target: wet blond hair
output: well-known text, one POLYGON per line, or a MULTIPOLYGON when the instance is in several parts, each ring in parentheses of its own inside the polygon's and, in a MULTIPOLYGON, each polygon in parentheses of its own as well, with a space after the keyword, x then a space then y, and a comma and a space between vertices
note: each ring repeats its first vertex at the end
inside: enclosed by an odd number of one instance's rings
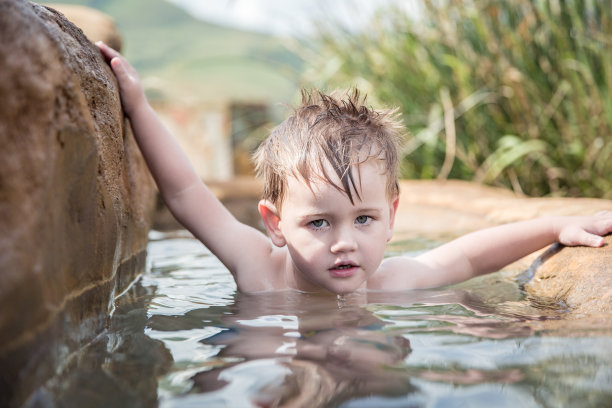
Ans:
POLYGON ((268 138, 262 143, 254 154, 254 158, 257 174, 264 179, 264 188, 263 199, 268 200, 279 209, 287 192, 287 181, 290 176, 303 179, 312 191, 312 181, 323 180, 348 196, 349 200, 354 204, 354 195, 360 199, 354 169, 359 169, 359 165, 371 160, 376 160, 383 164, 382 168, 387 177, 387 195, 390 200, 399 194, 398 176, 399 160, 399 145, 404 129, 397 117, 397 109, 382 111, 366 107, 366 98, 361 96, 358 90, 353 89, 348 91, 334 92, 328 95, 320 91, 302 91, 302 104, 294 110, 292 115, 274 129, 268 138), (340 181, 341 186, 331 179, 330 168, 340 181))

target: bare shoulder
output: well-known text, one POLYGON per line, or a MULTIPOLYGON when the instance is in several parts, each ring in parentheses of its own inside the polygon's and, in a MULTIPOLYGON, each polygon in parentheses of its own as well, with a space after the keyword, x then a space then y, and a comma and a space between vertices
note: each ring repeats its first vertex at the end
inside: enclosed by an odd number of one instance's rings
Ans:
POLYGON ((235 253, 237 258, 230 270, 233 275, 239 290, 243 292, 261 292, 286 289, 285 275, 288 253, 286 247, 280 248, 274 246, 268 237, 256 230, 251 232, 258 239, 252 239, 245 243, 245 247, 241 250, 239 245, 235 253))
POLYGON ((277 248, 263 232, 251 226, 241 223, 222 206, 218 205, 190 224, 192 233, 223 263, 232 274, 239 290, 245 292, 265 291, 283 281, 279 277, 284 271, 286 256, 286 248, 277 248))
POLYGON ((406 256, 397 256, 384 259, 376 272, 368 281, 368 289, 387 291, 397 291, 415 289, 429 288, 439 286, 440 276, 439 272, 435 268, 418 258, 406 256))

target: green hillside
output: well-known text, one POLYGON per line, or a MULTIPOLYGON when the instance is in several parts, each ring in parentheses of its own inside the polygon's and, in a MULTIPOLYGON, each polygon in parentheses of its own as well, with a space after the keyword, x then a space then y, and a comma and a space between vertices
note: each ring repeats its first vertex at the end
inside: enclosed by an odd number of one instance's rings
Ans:
MULTIPOLYGON (((203 22, 194 18, 179 7, 162 0, 65 0, 61 3, 85 5, 99 10, 113 17, 122 35, 124 43, 123 53, 138 70, 145 83, 161 89, 162 94, 182 95, 186 98, 195 98, 207 101, 226 100, 276 102, 289 101, 295 93, 301 65, 299 59, 284 47, 282 39, 262 34, 237 30, 203 22)), ((38 2, 43 4, 52 2, 38 2)))

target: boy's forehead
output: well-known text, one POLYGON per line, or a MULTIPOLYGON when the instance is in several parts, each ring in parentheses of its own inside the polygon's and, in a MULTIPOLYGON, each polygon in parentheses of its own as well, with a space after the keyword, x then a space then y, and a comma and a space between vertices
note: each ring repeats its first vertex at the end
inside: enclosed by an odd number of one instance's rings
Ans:
MULTIPOLYGON (((330 187, 337 189, 344 190, 340 177, 329 164, 326 164, 326 173, 329 178, 329 181, 321 169, 312 169, 312 172, 307 179, 296 171, 288 175, 286 197, 303 194, 306 188, 315 198, 330 187)), ((363 186, 373 183, 382 183, 386 185, 384 165, 378 160, 370 160, 352 167, 352 174, 359 194, 363 190, 363 186)), ((347 194, 343 190, 342 194, 347 194)))

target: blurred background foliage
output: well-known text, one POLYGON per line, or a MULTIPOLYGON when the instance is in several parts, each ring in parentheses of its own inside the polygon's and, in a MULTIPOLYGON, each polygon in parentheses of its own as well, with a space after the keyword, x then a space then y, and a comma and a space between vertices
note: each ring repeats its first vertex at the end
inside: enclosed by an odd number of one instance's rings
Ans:
MULTIPOLYGON (((351 29, 335 20, 328 1, 313 1, 312 8, 320 8, 318 15, 302 16, 296 7, 291 16, 297 19, 310 18, 317 29, 293 39, 244 31, 200 21, 176 5, 163 0, 149 0, 144 8, 142 0, 62 0, 99 9, 114 18, 125 41, 124 53, 140 72, 151 99, 177 106, 176 101, 197 98, 208 103, 259 104, 275 108, 265 125, 236 123, 248 117, 241 109, 232 108, 232 127, 241 132, 232 148, 243 151, 245 157, 269 131, 286 113, 285 104, 297 103, 298 87, 331 89, 355 86, 367 93, 372 106, 399 107, 409 133, 405 142, 402 177, 415 179, 448 178, 469 180, 506 187, 531 196, 580 196, 612 199, 611 161, 612 157, 612 3, 594 0, 390 0, 368 21, 360 2, 345 1, 342 17, 354 20, 351 29)), ((238 2, 228 1, 228 7, 239 7, 238 2)))
POLYGON ((356 33, 329 23, 320 23, 315 42, 302 42, 302 55, 307 62, 303 83, 329 89, 356 86, 368 94, 371 105, 399 106, 409 134, 404 151, 403 176, 409 178, 457 178, 508 187, 531 196, 578 196, 612 198, 611 160, 612 156, 612 35, 611 2, 580 0, 547 0, 470 1, 438 0, 420 2, 419 16, 410 15, 395 6, 379 10, 368 26, 356 33))

